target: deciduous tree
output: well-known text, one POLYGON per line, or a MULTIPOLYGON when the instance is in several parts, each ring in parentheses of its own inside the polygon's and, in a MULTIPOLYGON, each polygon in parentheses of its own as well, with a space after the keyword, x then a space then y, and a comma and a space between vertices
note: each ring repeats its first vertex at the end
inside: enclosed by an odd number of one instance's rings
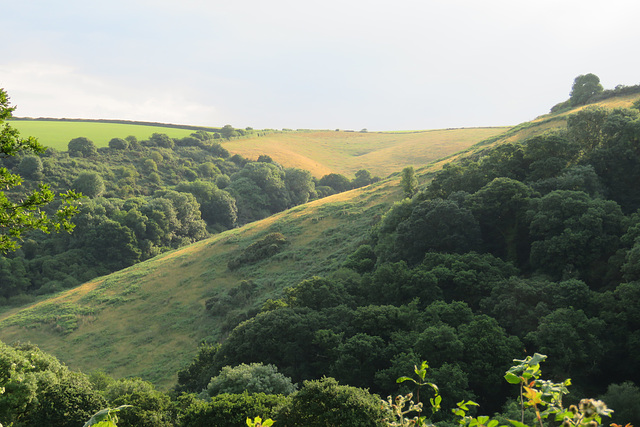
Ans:
POLYGON ((416 176, 415 178, 415 173, 414 168, 410 166, 411 167, 406 167, 402 170, 401 177, 401 186, 403 190, 405 197, 411 198, 417 190, 418 182, 416 176))
POLYGON ((603 88, 600 82, 599 77, 591 73, 584 75, 580 75, 575 78, 570 95, 571 104, 574 106, 582 105, 586 104, 593 95, 603 92, 603 88))
POLYGON ((93 156, 97 154, 97 150, 94 143, 86 137, 79 137, 71 140, 68 144, 68 149, 69 155, 77 157, 89 157, 93 156))
MULTIPOLYGON (((59 196, 63 203, 53 215, 47 215, 43 208, 55 199, 54 194, 46 184, 41 184, 38 190, 32 192, 25 197, 14 197, 4 191, 0 191, 0 252, 5 252, 17 249, 23 233, 31 229, 37 229, 47 232, 56 231, 64 229, 69 231, 74 227, 69 221, 76 211, 76 207, 73 203, 78 197, 75 193, 70 191, 59 196)), ((10 107, 9 98, 5 90, 0 87, 0 159, 16 155, 25 152, 42 153, 46 150, 34 137, 21 138, 18 131, 4 122, 11 117, 15 107, 10 107)), ((0 189, 9 190, 21 184, 22 180, 19 175, 10 173, 7 168, 0 167, 0 189)))

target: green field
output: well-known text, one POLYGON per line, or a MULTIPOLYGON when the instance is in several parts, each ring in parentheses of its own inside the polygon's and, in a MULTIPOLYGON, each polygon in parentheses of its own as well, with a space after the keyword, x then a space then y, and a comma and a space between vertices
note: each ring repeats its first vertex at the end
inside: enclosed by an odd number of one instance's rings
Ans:
POLYGON ((417 167, 468 148, 488 138, 495 137, 508 131, 511 127, 493 127, 489 128, 472 128, 450 129, 403 132, 368 132, 322 131, 277 133, 259 137, 243 138, 227 142, 223 145, 232 153, 254 160, 261 154, 267 154, 277 162, 287 167, 295 167, 308 170, 318 178, 330 173, 339 173, 348 176, 353 176, 357 170, 366 169, 375 175, 383 177, 409 166, 417 167))
POLYGON ((97 147, 106 147, 111 139, 117 137, 123 138, 132 135, 140 140, 147 139, 154 133, 164 133, 173 138, 185 137, 194 132, 193 130, 168 127, 131 124, 92 122, 85 122, 33 120, 12 120, 8 122, 24 136, 35 136, 41 144, 62 151, 66 151, 68 142, 72 139, 78 137, 85 137, 93 141, 97 147))
MULTIPOLYGON (((468 148, 482 141, 505 133, 511 127, 487 127, 414 131, 382 132, 370 132, 324 131, 320 130, 276 132, 222 141, 225 148, 232 154, 238 154, 253 161, 265 153, 285 167, 294 167, 310 171, 317 178, 335 172, 352 178, 357 170, 365 169, 377 176, 386 176, 408 166, 420 166, 468 148)), ((44 145, 65 152, 69 141, 77 137, 86 137, 94 142, 97 147, 106 147, 111 139, 117 137, 123 138, 132 135, 141 140, 148 139, 152 133, 163 133, 173 138, 189 136, 195 130, 127 123, 109 123, 97 121, 46 120, 12 120, 10 124, 24 136, 34 136, 44 145)))

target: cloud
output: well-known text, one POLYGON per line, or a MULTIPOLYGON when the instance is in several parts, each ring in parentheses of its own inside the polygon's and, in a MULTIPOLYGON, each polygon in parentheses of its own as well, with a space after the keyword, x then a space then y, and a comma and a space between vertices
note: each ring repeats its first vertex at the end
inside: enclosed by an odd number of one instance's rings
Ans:
POLYGON ((128 84, 82 73, 72 66, 62 64, 33 62, 0 64, 0 87, 4 87, 12 99, 12 104, 18 107, 15 116, 82 118, 112 118, 136 120, 210 125, 218 120, 224 121, 219 112, 209 103, 202 103, 195 100, 196 96, 187 89, 148 85, 132 79, 128 84))
POLYGON ((604 7, 599 0, 484 0, 352 0, 252 0, 220 1, 116 0, 98 3, 70 0, 61 5, 43 0, 11 2, 2 9, 6 33, 13 35, 0 58, 0 81, 19 106, 18 115, 64 116, 136 119, 197 124, 266 127, 402 129, 515 124, 545 113, 554 104, 567 98, 574 76, 594 72, 606 87, 637 84, 636 18, 640 12, 638 0, 609 0, 604 7))

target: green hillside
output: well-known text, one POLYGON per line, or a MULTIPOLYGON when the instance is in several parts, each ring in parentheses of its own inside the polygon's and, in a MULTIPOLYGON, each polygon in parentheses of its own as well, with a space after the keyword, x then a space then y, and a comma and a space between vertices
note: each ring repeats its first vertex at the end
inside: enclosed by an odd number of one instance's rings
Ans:
POLYGON ((207 315, 204 302, 224 290, 239 285, 243 280, 252 281, 258 286, 258 293, 247 302, 248 309, 259 307, 266 298, 276 298, 282 288, 314 275, 326 274, 339 268, 346 256, 354 250, 377 216, 382 215, 401 195, 395 178, 363 189, 354 190, 304 205, 238 229, 229 231, 179 250, 162 255, 109 276, 91 282, 22 310, 12 310, 2 314, 0 338, 7 342, 28 340, 57 356, 71 367, 85 371, 101 369, 116 376, 138 375, 166 388, 176 382, 175 373, 192 358, 200 341, 204 339, 214 340, 221 337, 221 319, 207 315), (281 232, 291 244, 274 258, 234 272, 227 269, 227 263, 243 249, 270 232, 281 232))
MULTIPOLYGON (((201 340, 219 340, 239 322, 257 313, 267 299, 281 297, 282 289, 314 275, 348 275, 353 273, 338 270, 344 261, 367 237, 369 231, 393 203, 404 198, 399 185, 399 176, 395 175, 375 184, 311 202, 155 258, 26 307, 5 311, 0 316, 0 339, 7 342, 30 341, 56 356, 73 368, 88 371, 99 369, 116 376, 141 376, 166 389, 176 382, 176 371, 192 359, 201 340), (228 263, 239 256, 250 245, 275 232, 283 234, 288 244, 273 257, 233 270, 228 269, 228 263), (233 295, 240 295, 234 305, 218 316, 206 310, 207 301, 223 296, 233 288, 233 295)), ((505 142, 512 142, 553 129, 566 127, 565 113, 538 118, 467 148, 464 154, 442 153, 448 159, 424 165, 417 172, 424 185, 443 164, 505 142)), ((604 104, 631 105, 634 98, 607 100, 604 104)), ((246 139, 232 144, 245 144, 246 139)))
POLYGON ((233 140, 223 144, 230 152, 239 154, 247 158, 255 158, 266 153, 276 161, 287 167, 295 167, 311 171, 314 176, 319 177, 331 173, 338 173, 351 176, 361 169, 369 170, 373 175, 386 176, 408 165, 420 166, 465 149, 483 140, 503 134, 511 127, 492 127, 490 128, 470 128, 431 130, 407 132, 371 132, 317 131, 293 132, 269 134, 265 136, 233 140))
MULTIPOLYGON (((257 131, 244 137, 227 140, 222 139, 223 146, 233 154, 238 154, 249 159, 256 159, 261 155, 266 154, 285 167, 292 167, 308 170, 317 178, 330 173, 339 173, 352 177, 359 169, 366 169, 375 175, 385 176, 411 164, 418 166, 467 148, 475 143, 504 133, 510 127, 493 127, 399 132, 300 131, 257 131)), ((70 139, 82 136, 92 140, 97 147, 107 147, 111 138, 124 138, 131 135, 140 140, 148 139, 153 133, 163 133, 172 138, 183 138, 195 131, 196 127, 174 125, 122 123, 113 123, 101 121, 63 120, 12 120, 10 124, 24 135, 36 136, 43 145, 65 152, 70 139)))

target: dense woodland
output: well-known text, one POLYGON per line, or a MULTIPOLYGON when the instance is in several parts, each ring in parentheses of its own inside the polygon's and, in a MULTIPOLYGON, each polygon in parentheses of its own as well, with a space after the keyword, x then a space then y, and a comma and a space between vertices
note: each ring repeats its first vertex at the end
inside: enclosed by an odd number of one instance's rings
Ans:
MULTIPOLYGON (((372 231, 369 243, 360 247, 333 277, 309 279, 290 288, 280 301, 268 301, 263 312, 236 327, 221 344, 205 347, 191 366, 180 373, 178 391, 200 391, 223 366, 257 362, 274 365, 295 382, 329 375, 344 384, 365 387, 381 395, 396 392, 394 380, 425 358, 433 367, 428 378, 441 386, 444 407, 452 407, 459 400, 472 398, 487 411, 500 411, 511 391, 502 378, 513 359, 536 352, 550 355, 545 372, 555 380, 571 377, 575 396, 603 394, 611 384, 623 384, 637 396, 640 367, 638 355, 640 287, 639 265, 640 195, 640 119, 638 109, 618 110, 587 108, 569 117, 567 131, 538 136, 521 143, 497 146, 460 163, 447 165, 423 191, 396 204, 372 231)), ((615 408, 615 397, 608 403, 615 408)))
POLYGON ((75 228, 73 233, 49 234, 35 232, 25 237, 20 251, 0 255, 0 305, 16 305, 31 301, 34 295, 46 294, 79 285, 95 277, 111 273, 169 250, 193 243, 215 233, 251 222, 314 199, 370 184, 378 179, 365 170, 358 171, 353 179, 334 173, 315 179, 309 171, 293 168, 284 168, 265 154, 253 161, 229 153, 219 142, 251 130, 238 130, 225 126, 220 133, 210 133, 200 130, 185 138, 173 139, 164 134, 154 133, 148 140, 138 141, 133 137, 111 139, 109 147, 97 148, 93 142, 82 136, 69 141, 67 153, 48 148, 42 157, 32 154, 0 158, 0 165, 23 177, 25 183, 9 192, 10 198, 19 199, 35 189, 41 181, 47 182, 55 193, 71 188, 85 196, 79 203, 79 211, 73 221, 75 228))
MULTIPOLYGON (((267 300, 258 314, 234 327, 221 343, 204 343, 191 364, 178 373, 178 383, 170 393, 162 393, 140 379, 115 380, 102 373, 74 374, 50 356, 29 345, 0 346, 0 366, 11 366, 8 377, 1 378, 0 420, 20 426, 56 419, 51 425, 80 425, 94 412, 106 406, 135 405, 121 411, 120 426, 168 426, 243 425, 248 414, 274 418, 280 426, 321 425, 383 425, 379 397, 413 390, 395 380, 410 373, 423 360, 429 360, 427 379, 439 385, 443 408, 454 408, 457 401, 471 399, 481 404, 480 412, 519 418, 515 389, 503 379, 513 360, 539 352, 550 356, 543 366, 545 378, 559 381, 573 379, 568 404, 586 396, 603 398, 615 411, 613 422, 640 423, 640 186, 640 102, 632 109, 586 108, 568 117, 567 129, 485 149, 436 173, 426 187, 414 192, 409 169, 402 178, 408 197, 394 205, 371 230, 362 245, 344 261, 343 268, 326 277, 314 277, 286 288, 279 299, 267 300)), ((87 279, 78 272, 92 265, 94 275, 120 268, 169 248, 195 241, 212 232, 250 221, 309 200, 322 191, 342 191, 355 185, 343 178, 344 187, 321 190, 307 172, 283 169, 266 159, 256 162, 230 158, 219 145, 194 135, 189 144, 156 136, 148 141, 75 155, 71 142, 68 153, 50 153, 43 159, 27 157, 10 159, 6 164, 25 175, 38 173, 58 186, 72 185, 93 198, 84 201, 72 235, 32 236, 18 253, 2 258, 2 290, 6 299, 30 292, 52 291, 87 279), (99 262, 92 246, 109 256, 99 262), (46 271, 65 276, 42 278, 46 271), (58 274, 52 266, 67 266, 58 274), (207 155, 196 167, 195 159, 207 155)), ((432 416, 442 426, 455 425, 448 409, 432 416)), ((229 292, 229 297, 252 292, 246 281, 229 292)), ((218 316, 219 301, 211 301, 205 309, 218 316)))

